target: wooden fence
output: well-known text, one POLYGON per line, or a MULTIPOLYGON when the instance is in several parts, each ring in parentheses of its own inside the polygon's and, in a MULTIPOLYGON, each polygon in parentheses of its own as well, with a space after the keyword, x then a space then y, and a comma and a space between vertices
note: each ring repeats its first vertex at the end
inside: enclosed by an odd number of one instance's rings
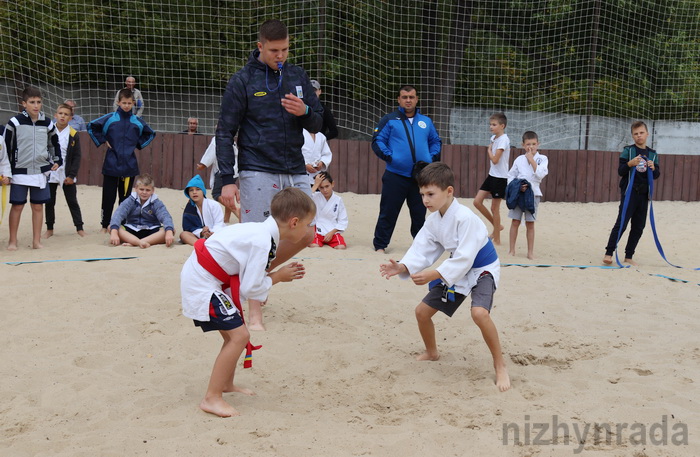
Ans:
MULTIPOLYGON (((567 202, 598 202, 617 201, 619 196, 617 168, 619 152, 568 150, 541 150, 549 159, 549 174, 544 180, 541 187, 546 201, 567 202)), ((141 171, 152 174, 158 187, 182 189, 194 174, 199 173, 207 184, 210 170, 199 172, 194 168, 211 140, 211 136, 159 133, 151 144, 137 154, 141 171)), ((373 154, 370 142, 346 140, 331 140, 330 147, 333 152, 333 160, 329 168, 336 184, 336 191, 363 194, 377 194, 381 192, 381 180, 385 164, 373 154)), ((700 201, 700 187, 697 180, 700 175, 700 156, 669 155, 660 154, 661 177, 655 183, 655 200, 700 201)), ((456 196, 470 198, 475 196, 488 171, 486 146, 445 145, 442 152, 442 160, 453 168, 457 179, 456 196)), ((82 158, 78 182, 91 185, 102 185, 101 169, 104 156, 105 146, 97 148, 86 133, 80 132, 82 158)), ((523 152, 520 148, 512 150, 510 162, 523 152)))

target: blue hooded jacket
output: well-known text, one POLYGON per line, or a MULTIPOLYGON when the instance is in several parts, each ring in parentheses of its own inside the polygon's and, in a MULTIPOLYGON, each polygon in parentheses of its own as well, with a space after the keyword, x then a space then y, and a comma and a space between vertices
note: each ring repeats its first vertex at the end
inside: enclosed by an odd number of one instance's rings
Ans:
POLYGON ((191 199, 187 190, 191 187, 196 187, 202 190, 204 196, 206 199, 206 191, 204 183, 202 179, 199 175, 195 175, 187 184, 184 190, 185 195, 188 197, 188 203, 184 208, 182 221, 183 231, 193 232, 204 227, 204 223, 200 217, 195 203, 191 199))

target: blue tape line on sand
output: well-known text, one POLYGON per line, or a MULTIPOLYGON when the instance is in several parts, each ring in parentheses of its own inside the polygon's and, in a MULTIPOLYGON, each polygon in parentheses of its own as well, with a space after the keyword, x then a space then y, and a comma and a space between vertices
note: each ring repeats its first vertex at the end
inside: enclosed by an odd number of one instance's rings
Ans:
POLYGON ((543 268, 550 267, 571 268, 586 269, 590 268, 609 269, 619 269, 622 267, 614 266, 588 265, 560 265, 538 264, 527 264, 505 263, 501 263, 501 266, 508 266, 531 267, 539 267, 543 268))
POLYGON ((44 260, 32 261, 10 262, 3 262, 6 264, 15 266, 25 264, 39 263, 62 262, 82 261, 87 262, 99 261, 108 260, 118 260, 135 259, 139 257, 132 256, 130 257, 118 257, 96 258, 72 259, 66 259, 44 260))

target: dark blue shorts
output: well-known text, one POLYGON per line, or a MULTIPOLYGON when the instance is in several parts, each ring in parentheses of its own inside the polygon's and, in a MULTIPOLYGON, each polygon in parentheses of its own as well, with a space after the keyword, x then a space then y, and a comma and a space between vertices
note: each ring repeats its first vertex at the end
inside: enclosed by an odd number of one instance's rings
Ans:
POLYGON ((30 203, 35 204, 43 204, 48 203, 51 199, 50 189, 48 183, 43 189, 36 187, 17 184, 12 183, 10 189, 10 194, 9 203, 15 205, 24 205, 27 201, 27 194, 29 191, 30 203))
POLYGON ((127 226, 123 226, 124 229, 129 233, 135 236, 140 239, 143 239, 151 235, 159 232, 160 228, 160 227, 152 229, 150 229, 134 230, 127 226))
MULTIPOLYGON (((227 307, 216 294, 212 294, 209 309, 210 321, 202 321, 194 320, 194 325, 200 327, 203 332, 218 330, 232 330, 243 325, 243 321, 238 310, 233 314, 229 315, 225 310, 227 307)), ((228 298, 228 307, 235 306, 230 298, 228 298)))

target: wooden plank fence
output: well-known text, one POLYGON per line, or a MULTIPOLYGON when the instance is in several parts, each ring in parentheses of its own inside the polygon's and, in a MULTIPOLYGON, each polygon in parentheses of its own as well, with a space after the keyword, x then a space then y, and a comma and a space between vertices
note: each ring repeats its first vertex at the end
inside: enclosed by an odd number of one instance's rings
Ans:
MULTIPOLYGON (((617 168, 619 152, 571 150, 541 150, 549 159, 549 174, 542 183, 543 200, 559 202, 599 202, 618 201, 619 195, 617 168)), ((208 183, 210 170, 196 171, 196 165, 210 142, 212 136, 159 133, 150 145, 137 153, 141 172, 153 174, 157 187, 182 189, 193 175, 198 174, 208 183)), ((374 155, 370 142, 349 140, 331 140, 330 147, 333 152, 333 160, 329 168, 336 184, 336 191, 363 194, 380 194, 381 182, 385 164, 374 155)), ((661 176, 655 183, 655 200, 700 201, 700 187, 698 180, 700 169, 700 156, 668 155, 660 153, 661 176)), ((458 197, 473 198, 488 172, 486 147, 470 145, 444 145, 441 159, 453 168, 457 179, 455 192, 458 197)), ((97 148, 86 133, 80 132, 82 157, 78 183, 101 186, 102 182, 101 170, 106 146, 97 148)), ((514 148, 511 153, 510 165, 524 150, 514 148)))

